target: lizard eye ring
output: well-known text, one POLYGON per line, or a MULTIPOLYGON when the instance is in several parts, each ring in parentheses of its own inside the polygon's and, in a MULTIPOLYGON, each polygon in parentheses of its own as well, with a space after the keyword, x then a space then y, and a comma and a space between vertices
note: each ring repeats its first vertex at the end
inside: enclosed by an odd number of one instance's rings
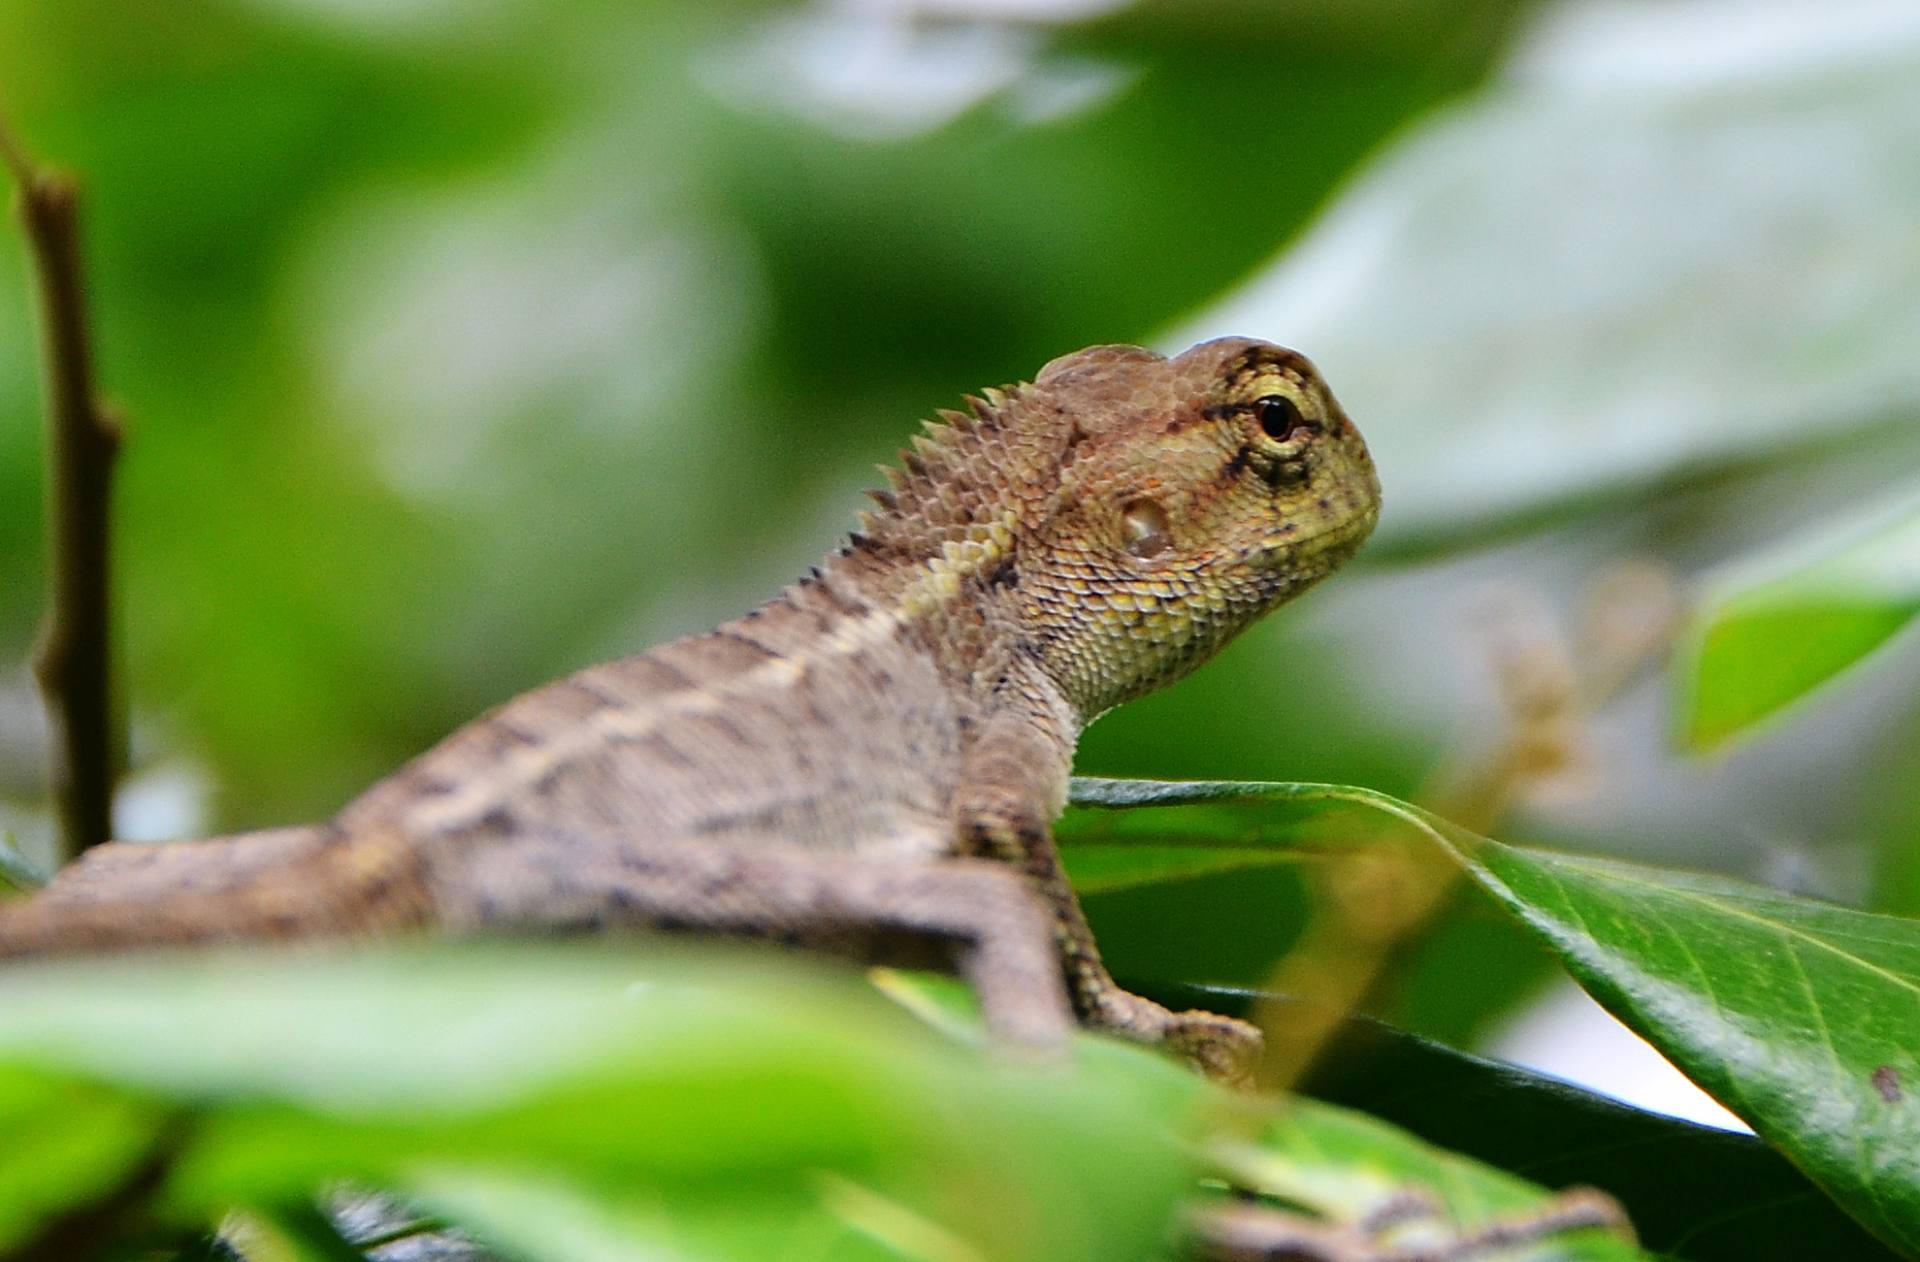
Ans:
POLYGON ((1256 400, 1253 407, 1263 433, 1276 442, 1287 443, 1311 433, 1317 428, 1303 416, 1297 404, 1284 396, 1270 395, 1256 400))

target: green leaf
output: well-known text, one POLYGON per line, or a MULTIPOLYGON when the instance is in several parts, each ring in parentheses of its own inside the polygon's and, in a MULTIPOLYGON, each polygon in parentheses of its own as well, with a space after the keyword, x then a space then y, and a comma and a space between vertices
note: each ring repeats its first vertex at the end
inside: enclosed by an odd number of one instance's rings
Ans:
POLYGON ((1085 879, 1087 892, 1109 892, 1200 875, 1263 866, 1294 867, 1313 850, 1382 833, 1377 813, 1340 796, 1330 786, 1249 782, 1123 780, 1079 777, 1072 780, 1071 805, 1104 809, 1067 811, 1054 830, 1077 889, 1085 879))
MULTIPOLYGON (((45 962, 0 971, 0 1096, 52 1115, 78 1094, 186 1119, 158 1210, 172 1232, 205 1227, 230 1205, 254 1206, 276 1222, 341 1178, 425 1199, 515 1249, 578 1196, 595 1208, 572 1217, 572 1242, 639 1240, 664 1209, 676 1228, 674 1252, 721 1259, 777 1256, 800 1235, 818 1244, 809 1257, 901 1256, 873 1246, 874 1232, 921 1224, 920 1238, 962 1241, 978 1257, 1115 1259, 1152 1254, 1171 1225, 1191 1168, 1180 1138, 1205 1088, 1173 1065, 1089 1039, 1076 1072, 1006 1063, 932 1032, 863 987, 763 953, 699 955, 598 943, 250 958, 236 955, 45 962), (511 1183, 536 1170, 547 1183, 511 1183)), ((88 1198, 104 1176, 53 1178, 67 1166, 0 1160, 0 1240, 27 1230, 69 1200, 88 1198)))
POLYGON ((1082 895, 1110 893, 1162 882, 1270 866, 1288 867, 1301 862, 1299 826, 1311 824, 1311 816, 1250 821, 1243 811, 1198 805, 1147 812, 1071 812, 1060 821, 1055 833, 1066 846, 1063 857, 1075 887, 1082 895), (1233 844, 1211 848, 1195 842, 1210 835, 1233 838, 1233 844))
POLYGON ((1771 557, 1759 563, 1760 573, 1728 578, 1707 599, 1682 656, 1684 739, 1696 751, 1712 748, 1781 712, 1871 653, 1920 615, 1920 502, 1910 501, 1893 512, 1881 510, 1788 557, 1771 557))
MULTIPOLYGON (((1447 851, 1473 880, 1531 927, 1598 999, 1777 1147, 1864 1225, 1897 1247, 1920 1251, 1920 1039, 1920 922, 1854 911, 1720 879, 1516 848, 1481 838, 1396 799, 1364 789, 1292 784, 1080 780, 1073 782, 1073 801, 1085 807, 1206 807, 1218 822, 1222 807, 1238 806, 1248 821, 1291 821, 1334 807, 1343 818, 1320 831, 1327 844, 1355 839, 1351 810, 1362 806, 1385 814, 1447 851)), ((1220 831, 1195 839, 1209 848, 1232 844, 1231 833, 1220 831)))
POLYGON ((1920 1249, 1920 1100, 1912 1092, 1920 1077, 1920 924, 1790 897, 1730 881, 1668 873, 1613 862, 1488 849, 1484 854, 1493 892, 1548 938, 1587 988, 1801 1167, 1869 1228, 1908 1252, 1920 1249))

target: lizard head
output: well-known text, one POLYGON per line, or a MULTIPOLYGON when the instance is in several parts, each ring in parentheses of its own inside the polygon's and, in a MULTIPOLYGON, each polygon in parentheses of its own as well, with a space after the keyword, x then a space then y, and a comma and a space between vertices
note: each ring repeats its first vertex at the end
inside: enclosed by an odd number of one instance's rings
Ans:
POLYGON ((1018 587, 1003 604, 1046 669, 1085 718, 1184 674, 1263 614, 1331 572, 1354 553, 1372 530, 1379 507, 1379 485, 1366 445, 1310 362, 1296 352, 1255 339, 1231 338, 1203 343, 1172 359, 1133 346, 1096 347, 1055 360, 1005 406, 1050 443, 1058 477, 1022 513, 1014 547, 1018 587))
POLYGON ((1028 385, 985 391, 962 411, 945 411, 887 473, 890 486, 870 493, 878 504, 832 562, 839 574, 906 616, 943 624, 930 638, 954 655, 957 670, 996 676, 1007 649, 1046 672, 1083 719, 1185 674, 1240 630, 1346 561, 1370 533, 1378 511, 1379 486, 1364 443, 1310 363, 1293 351, 1251 338, 1205 342, 1172 359, 1132 346, 1099 346, 1054 360, 1028 385))

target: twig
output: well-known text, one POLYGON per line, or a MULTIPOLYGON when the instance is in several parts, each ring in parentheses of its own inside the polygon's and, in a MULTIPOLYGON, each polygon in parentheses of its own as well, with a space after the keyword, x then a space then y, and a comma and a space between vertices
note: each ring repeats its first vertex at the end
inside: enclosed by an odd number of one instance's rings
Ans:
POLYGON ((122 746, 111 698, 110 581, 109 533, 111 478, 121 430, 95 393, 78 230, 78 190, 70 177, 36 167, 0 117, 0 155, 17 188, 16 210, 31 248, 39 301, 48 441, 47 500, 50 598, 32 662, 49 718, 53 787, 61 825, 63 857, 69 858, 110 837, 112 798, 122 746))

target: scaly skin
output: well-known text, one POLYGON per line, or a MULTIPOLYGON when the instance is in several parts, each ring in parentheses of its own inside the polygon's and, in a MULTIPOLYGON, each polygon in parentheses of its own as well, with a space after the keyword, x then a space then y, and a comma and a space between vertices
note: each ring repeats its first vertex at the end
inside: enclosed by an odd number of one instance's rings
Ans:
POLYGON ((1254 1043, 1250 1027, 1207 1013, 1174 1014, 1118 988, 1106 974, 1056 856, 1048 828, 1063 806, 1073 747, 1082 728, 1106 709, 1182 676, 1258 617, 1332 571, 1361 545, 1377 517, 1378 483, 1362 440, 1304 357, 1261 341, 1222 338, 1169 359, 1135 347, 1099 346, 1051 362, 1031 384, 986 393, 918 438, 857 534, 804 580, 735 623, 538 688, 466 726, 316 827, 163 847, 103 846, 28 903, 0 910, 0 956, 194 942, 554 925, 645 925, 774 936, 896 959, 934 943, 977 985, 990 1023, 1015 1040, 1056 1041, 1064 1024, 1061 988, 1081 1022, 1172 1049, 1217 1075, 1234 1076, 1254 1043))

